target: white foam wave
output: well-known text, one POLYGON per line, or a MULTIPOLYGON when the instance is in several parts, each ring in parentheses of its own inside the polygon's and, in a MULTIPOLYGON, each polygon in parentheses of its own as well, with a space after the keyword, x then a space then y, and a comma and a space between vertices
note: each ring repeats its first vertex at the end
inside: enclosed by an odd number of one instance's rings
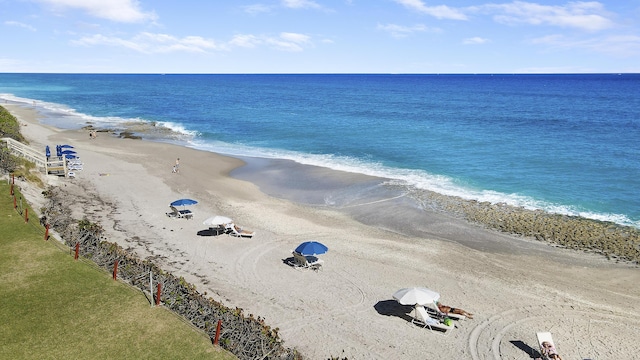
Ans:
POLYGON ((183 126, 183 125, 171 122, 165 121, 159 121, 155 123, 159 126, 164 127, 165 127, 169 129, 174 132, 182 134, 187 135, 190 137, 195 137, 201 134, 197 131, 193 130, 189 130, 183 126))
POLYGON ((285 150, 261 148, 222 142, 207 142, 198 139, 199 132, 186 129, 180 124, 164 121, 153 121, 139 118, 99 117, 78 112, 74 109, 61 104, 45 102, 33 99, 23 98, 10 94, 2 93, 0 99, 25 106, 35 106, 37 110, 72 119, 78 125, 83 126, 89 123, 102 127, 118 127, 127 123, 154 123, 160 127, 164 127, 175 133, 185 135, 178 138, 164 139, 182 142, 190 147, 233 156, 291 160, 301 164, 318 166, 340 171, 362 174, 389 179, 396 184, 432 191, 440 194, 491 203, 501 203, 533 210, 538 209, 553 213, 582 217, 640 228, 640 220, 635 221, 622 214, 614 214, 598 213, 581 210, 569 205, 555 204, 516 194, 507 194, 494 191, 474 189, 460 185, 450 177, 429 173, 423 170, 395 168, 376 162, 365 161, 361 159, 327 154, 311 154, 285 150))
POLYGON ((52 121, 62 118, 65 118, 65 124, 56 123, 56 125, 77 126, 84 126, 88 123, 92 124, 97 127, 108 128, 117 128, 127 124, 136 123, 156 124, 157 127, 163 127, 175 133, 183 135, 187 138, 191 138, 200 134, 196 131, 189 130, 180 124, 166 121, 156 121, 140 118, 126 118, 115 116, 95 116, 79 112, 75 109, 62 104, 41 101, 39 100, 19 97, 12 94, 0 94, 0 99, 20 105, 33 107, 37 110, 44 114, 49 114, 52 121))
POLYGON ((310 154, 291 151, 250 147, 238 144, 232 144, 220 142, 212 143, 207 143, 200 141, 195 141, 190 145, 199 149, 233 156, 291 160, 301 164, 329 168, 334 170, 361 174, 388 179, 388 183, 425 190, 449 196, 453 196, 468 200, 473 200, 495 204, 501 203, 531 210, 542 210, 551 213, 573 216, 579 216, 595 220, 608 221, 622 225, 640 228, 640 221, 634 221, 624 215, 598 213, 580 210, 574 206, 552 203, 515 193, 509 194, 490 190, 474 189, 460 185, 453 179, 444 175, 432 174, 422 170, 396 168, 388 167, 376 162, 369 162, 354 158, 337 156, 329 154, 310 154))

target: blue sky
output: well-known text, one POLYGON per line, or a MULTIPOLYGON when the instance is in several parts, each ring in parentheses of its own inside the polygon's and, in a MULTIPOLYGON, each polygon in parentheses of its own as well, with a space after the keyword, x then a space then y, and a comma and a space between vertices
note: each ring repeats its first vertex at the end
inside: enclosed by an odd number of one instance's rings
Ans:
POLYGON ((178 0, 0 0, 0 35, 3 40, 0 49, 0 72, 115 73, 596 73, 640 72, 640 0, 572 1, 508 1, 342 0, 256 0, 250 1, 178 0))

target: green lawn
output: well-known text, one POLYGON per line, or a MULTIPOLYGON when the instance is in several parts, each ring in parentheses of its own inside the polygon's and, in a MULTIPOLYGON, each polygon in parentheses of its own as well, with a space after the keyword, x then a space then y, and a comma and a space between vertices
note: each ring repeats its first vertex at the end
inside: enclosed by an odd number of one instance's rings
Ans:
POLYGON ((111 274, 102 271, 84 261, 75 261, 73 255, 52 243, 55 239, 44 241, 44 229, 40 226, 34 212, 29 208, 30 222, 25 224, 24 218, 13 209, 13 198, 10 194, 9 185, 3 180, 0 184, 0 359, 106 359, 110 358, 137 359, 236 359, 232 354, 212 345, 207 335, 194 329, 174 314, 161 307, 151 307, 144 294, 118 281, 113 281, 111 274))

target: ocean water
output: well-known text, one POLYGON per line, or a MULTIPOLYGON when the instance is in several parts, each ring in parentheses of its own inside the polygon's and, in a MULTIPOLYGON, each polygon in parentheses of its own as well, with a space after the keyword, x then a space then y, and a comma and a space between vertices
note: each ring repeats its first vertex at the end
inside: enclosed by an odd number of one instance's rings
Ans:
POLYGON ((409 189, 425 189, 448 195, 615 222, 640 228, 640 74, 494 75, 124 75, 94 74, 0 74, 0 99, 35 107, 44 114, 44 122, 64 128, 80 128, 89 122, 99 127, 130 128, 153 140, 173 142, 196 148, 234 156, 292 160, 299 163, 381 177, 409 189))

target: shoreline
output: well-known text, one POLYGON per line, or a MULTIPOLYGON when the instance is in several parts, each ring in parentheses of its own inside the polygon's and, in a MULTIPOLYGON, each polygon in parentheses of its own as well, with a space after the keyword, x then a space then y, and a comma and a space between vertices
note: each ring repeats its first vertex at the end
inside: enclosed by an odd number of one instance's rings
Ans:
MULTIPOLYGON (((83 130, 61 130, 39 124, 34 109, 6 108, 28 125, 22 131, 34 147, 45 144, 74 143, 85 166, 76 179, 46 178, 78 197, 76 213, 104 225, 110 241, 116 242, 196 285, 198 290, 232 307, 236 306, 263 318, 273 327, 278 327, 286 346, 296 347, 309 359, 344 356, 350 359, 431 358, 489 359, 497 347, 503 356, 523 357, 523 351, 511 343, 518 340, 535 349, 535 332, 551 330, 563 357, 600 358, 634 356, 633 339, 640 337, 640 290, 633 286, 640 278, 637 268, 605 260, 600 256, 562 249, 481 228, 452 217, 426 213, 420 225, 435 236, 417 237, 361 223, 359 217, 375 220, 389 204, 385 202, 358 207, 355 213, 305 205, 266 195, 253 183, 228 176, 244 163, 240 160, 170 144, 142 140, 122 139, 101 134, 91 141, 83 130), (441 292, 443 302, 476 313, 475 319, 459 322, 449 337, 441 337, 410 325, 393 311, 399 310, 391 296, 398 288, 423 285, 441 292), (331 249, 324 256, 324 270, 318 273, 295 270, 282 263, 298 243, 313 239, 324 243, 331 249), (212 215, 228 215, 239 225, 257 232, 253 239, 239 239, 227 236, 201 237, 196 232, 205 228, 201 221, 212 215), (168 203, 183 196, 199 200, 193 208, 195 220, 169 219, 165 214, 168 203), (175 158, 180 157, 180 174, 170 174, 175 158), (474 243, 476 247, 462 246, 454 241, 458 238, 474 243), (591 322, 608 324, 591 334, 591 322), (507 245, 519 251, 496 251, 507 245), (597 335, 602 342, 590 341, 597 335)), ((415 226, 410 217, 406 226, 415 226)))
POLYGON ((389 179, 338 171, 315 166, 299 164, 289 160, 260 159, 243 157, 244 166, 234 169, 230 174, 235 178, 245 180, 257 185, 267 195, 314 207, 327 208, 343 212, 366 225, 378 227, 407 236, 427 238, 435 237, 452 241, 477 250, 517 253, 523 253, 508 243, 496 244, 491 237, 483 239, 482 243, 432 229, 433 219, 464 221, 469 225, 494 230, 503 235, 579 251, 588 251, 616 261, 640 266, 640 229, 581 217, 549 213, 541 210, 533 210, 502 204, 494 204, 445 195, 426 190, 408 192, 405 187, 389 185, 389 179))

